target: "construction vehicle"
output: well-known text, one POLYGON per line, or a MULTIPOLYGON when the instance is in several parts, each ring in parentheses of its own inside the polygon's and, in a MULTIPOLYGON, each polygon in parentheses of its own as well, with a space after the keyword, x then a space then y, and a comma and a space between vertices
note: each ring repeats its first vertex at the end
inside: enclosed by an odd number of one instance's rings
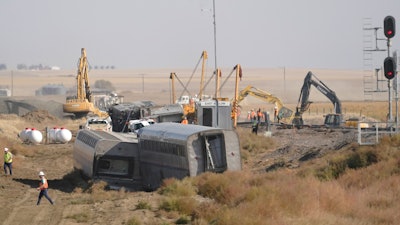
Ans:
POLYGON ((187 82, 186 85, 183 84, 176 74, 177 73, 172 73, 171 72, 170 77, 172 84, 172 89, 173 103, 179 104, 182 106, 184 114, 187 118, 191 122, 195 120, 195 114, 196 112, 195 103, 202 100, 208 96, 204 95, 203 96, 204 85, 204 81, 206 61, 208 59, 208 55, 206 51, 203 51, 199 60, 196 66, 196 69, 200 63, 201 61, 202 63, 202 67, 200 85, 199 94, 194 95, 191 95, 187 88, 190 82, 194 75, 195 69, 192 74, 190 78, 187 82), (175 79, 177 79, 183 87, 184 89, 181 94, 178 100, 174 100, 176 99, 175 92, 175 79), (186 92, 190 95, 183 95, 185 91, 186 92))
POLYGON ((277 116, 282 123, 287 124, 291 124, 292 120, 293 120, 294 116, 293 110, 289 109, 290 108, 285 107, 281 100, 277 97, 265 91, 256 88, 250 85, 245 88, 239 92, 236 102, 237 105, 246 97, 249 95, 257 98, 272 104, 274 104, 278 107, 278 111, 277 116))
POLYGON ((304 80, 303 86, 302 86, 294 119, 293 118, 293 123, 296 127, 300 127, 304 125, 302 117, 303 113, 308 110, 309 107, 312 102, 309 99, 310 91, 312 86, 314 86, 331 101, 334 107, 334 113, 329 114, 325 115, 324 126, 329 127, 338 127, 342 125, 342 119, 343 121, 341 103, 339 99, 336 95, 334 91, 329 88, 310 71, 307 74, 304 80))
POLYGON ((66 113, 72 113, 78 118, 87 116, 88 114, 92 114, 97 116, 106 118, 109 115, 95 106, 92 100, 92 94, 90 89, 89 82, 88 72, 89 68, 85 48, 81 48, 81 56, 79 60, 77 74, 76 78, 77 82, 77 89, 76 96, 71 97, 67 97, 66 102, 63 106, 63 111, 66 113))

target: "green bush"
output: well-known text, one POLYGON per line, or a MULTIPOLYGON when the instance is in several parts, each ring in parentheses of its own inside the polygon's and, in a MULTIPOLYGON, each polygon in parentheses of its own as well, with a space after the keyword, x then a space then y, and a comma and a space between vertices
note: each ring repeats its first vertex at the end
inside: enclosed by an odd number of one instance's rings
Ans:
POLYGON ((136 205, 136 209, 146 209, 151 210, 151 205, 147 202, 143 201, 139 201, 136 205))
POLYGON ((379 156, 376 150, 373 150, 365 148, 360 148, 355 151, 343 156, 339 156, 328 161, 328 165, 324 167, 318 169, 315 173, 316 177, 317 177, 321 180, 328 180, 335 179, 339 178, 342 174, 344 174, 347 169, 357 169, 366 167, 379 161, 379 156))

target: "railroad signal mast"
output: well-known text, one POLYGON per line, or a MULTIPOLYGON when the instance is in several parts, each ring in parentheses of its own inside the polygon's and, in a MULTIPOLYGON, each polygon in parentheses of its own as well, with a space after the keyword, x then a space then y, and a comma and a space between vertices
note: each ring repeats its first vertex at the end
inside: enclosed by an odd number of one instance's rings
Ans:
POLYGON ((385 58, 384 63, 384 73, 385 77, 389 80, 393 79, 396 75, 396 62, 394 58, 390 56, 390 48, 391 44, 390 39, 394 37, 395 35, 395 21, 394 17, 390 16, 386 16, 384 19, 384 34, 387 38, 387 44, 388 56, 385 58))
MULTIPOLYGON (((391 37, 392 39, 395 35, 395 18, 391 16, 386 16, 384 19, 384 35, 386 36, 387 40, 387 46, 388 54, 386 58, 384 60, 384 74, 387 79, 388 79, 389 105, 389 122, 392 122, 392 102, 391 89, 391 85, 390 81, 394 78, 396 77, 396 72, 397 74, 396 67, 396 60, 392 57, 390 55, 391 37)), ((397 99, 397 90, 396 92, 396 101, 397 99)), ((396 117, 396 123, 398 119, 396 115, 396 117)), ((396 106, 396 110, 397 112, 397 108, 396 106)), ((396 84, 397 86, 397 81, 396 84)))

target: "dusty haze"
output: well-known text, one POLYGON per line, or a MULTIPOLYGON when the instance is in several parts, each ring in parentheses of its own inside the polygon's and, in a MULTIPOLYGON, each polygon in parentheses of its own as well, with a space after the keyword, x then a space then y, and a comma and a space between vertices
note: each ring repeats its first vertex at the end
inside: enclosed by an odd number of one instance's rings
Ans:
MULTIPOLYGON (((239 82, 239 91, 249 85, 268 92, 278 97, 286 104, 293 104, 297 103, 303 81, 308 71, 311 71, 332 90, 334 91, 341 101, 365 101, 363 80, 364 72, 355 70, 300 69, 280 68, 271 68, 259 69, 242 67, 243 71, 242 79, 239 82)), ((93 70, 89 71, 89 83, 93 87, 95 80, 106 80, 111 82, 117 90, 118 93, 125 96, 125 102, 141 100, 152 100, 160 104, 166 104, 171 103, 172 99, 170 73, 175 72, 180 80, 175 80, 175 96, 186 95, 194 95, 199 93, 201 74, 201 70, 193 71, 193 69, 137 69, 135 70, 93 70), (184 91, 184 87, 188 82, 189 84, 187 89, 190 93, 184 91)), ((74 88, 76 85, 76 70, 61 70, 59 71, 0 71, 0 83, 7 86, 11 89, 14 97, 34 96, 36 90, 47 84, 62 84, 67 88, 74 88)), ((235 91, 236 72, 230 68, 226 68, 222 70, 221 84, 225 83, 221 89, 221 97, 233 98, 235 91)), ((212 73, 211 68, 205 72, 204 79, 205 89, 203 93, 209 95, 214 96, 215 92, 215 76, 211 77, 212 73)), ((316 102, 330 102, 327 98, 312 86, 310 96, 310 100, 316 102)), ((386 101, 388 97, 387 92, 379 93, 373 95, 373 101, 386 101)), ((44 98, 49 98, 64 102, 66 96, 48 96, 44 98)), ((383 90, 387 89, 387 82, 381 82, 380 88, 383 90)), ((255 99, 248 98, 241 104, 246 104, 246 101, 252 101, 255 99)))

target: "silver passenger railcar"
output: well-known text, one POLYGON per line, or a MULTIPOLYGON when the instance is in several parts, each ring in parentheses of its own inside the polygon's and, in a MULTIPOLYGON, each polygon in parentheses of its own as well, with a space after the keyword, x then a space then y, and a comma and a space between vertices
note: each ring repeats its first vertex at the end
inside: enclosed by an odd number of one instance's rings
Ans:
POLYGON ((241 170, 240 146, 238 136, 236 131, 196 125, 187 125, 175 123, 159 123, 140 129, 138 135, 140 166, 142 180, 144 187, 150 190, 156 189, 160 186, 163 179, 172 177, 180 179, 189 176, 195 176, 208 171, 213 172, 221 173, 227 170, 241 170))
POLYGON ((139 151, 137 141, 137 139, 122 133, 99 131, 89 130, 80 130, 77 135, 74 145, 73 154, 74 164, 74 168, 81 171, 84 176, 93 179, 98 179, 105 180, 111 188, 126 187, 132 189, 142 189, 139 167, 139 151))

